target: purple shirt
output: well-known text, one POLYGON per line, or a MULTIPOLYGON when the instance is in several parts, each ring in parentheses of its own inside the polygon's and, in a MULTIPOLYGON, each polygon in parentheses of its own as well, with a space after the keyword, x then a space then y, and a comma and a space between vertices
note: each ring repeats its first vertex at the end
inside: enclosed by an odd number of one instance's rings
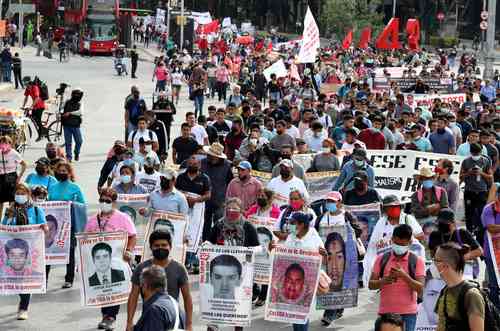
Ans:
MULTIPOLYGON (((481 220, 483 227, 486 229, 488 225, 491 225, 500 224, 500 218, 499 220, 500 213, 496 212, 494 212, 494 207, 495 202, 494 202, 487 204, 482 211, 481 220)), ((489 256, 489 253, 488 240, 484 240, 483 248, 486 256, 489 256)), ((498 234, 494 236, 499 236, 498 234)))

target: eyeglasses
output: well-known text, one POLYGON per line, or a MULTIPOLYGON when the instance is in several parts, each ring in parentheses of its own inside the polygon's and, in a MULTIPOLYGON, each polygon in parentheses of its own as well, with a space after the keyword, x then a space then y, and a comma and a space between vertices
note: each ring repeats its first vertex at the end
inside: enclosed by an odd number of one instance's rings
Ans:
POLYGON ((111 204, 112 202, 112 200, 111 199, 101 198, 99 199, 99 203, 104 203, 111 204))

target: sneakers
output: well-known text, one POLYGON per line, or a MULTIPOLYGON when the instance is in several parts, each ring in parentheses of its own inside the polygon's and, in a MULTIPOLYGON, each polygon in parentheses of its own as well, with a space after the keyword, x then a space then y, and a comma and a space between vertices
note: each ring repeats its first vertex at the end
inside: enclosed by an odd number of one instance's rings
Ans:
POLYGON ((65 282, 62 287, 62 289, 68 289, 72 287, 74 285, 70 282, 65 282))
POLYGON ((98 329, 109 331, 114 330, 115 326, 114 327, 115 321, 115 319, 111 317, 105 316, 102 320, 98 325, 98 329))
POLYGON ((17 320, 27 320, 28 318, 28 311, 26 310, 19 310, 17 314, 17 320))
POLYGON ((265 300, 259 298, 255 303, 255 307, 260 307, 265 305, 265 300))
POLYGON ((79 154, 75 153, 74 158, 75 161, 79 161, 80 157, 79 154))

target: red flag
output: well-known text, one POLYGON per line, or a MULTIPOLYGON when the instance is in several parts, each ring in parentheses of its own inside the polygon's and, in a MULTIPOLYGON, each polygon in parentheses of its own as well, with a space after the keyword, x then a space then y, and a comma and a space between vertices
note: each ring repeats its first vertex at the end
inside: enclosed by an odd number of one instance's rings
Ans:
POLYGON ((342 44, 343 49, 348 49, 351 45, 353 38, 353 30, 349 30, 349 31, 343 41, 342 44))
POLYGON ((400 49, 401 45, 398 39, 399 29, 399 18, 393 18, 389 22, 382 32, 378 35, 375 46, 379 49, 385 49, 389 50, 396 49, 400 49))
POLYGON ((269 42, 268 47, 267 45, 267 50, 268 54, 270 52, 272 52, 273 48, 272 42, 269 42))
POLYGON ((262 50, 264 46, 264 40, 260 40, 255 46, 255 51, 257 51, 258 52, 262 50))
POLYGON ((204 25, 200 25, 197 30, 199 31, 196 31, 200 34, 207 34, 214 33, 218 31, 220 26, 218 20, 215 20, 210 23, 204 25))
POLYGON ((366 49, 371 39, 371 27, 367 27, 362 30, 360 38, 358 45, 358 47, 362 49, 366 49))

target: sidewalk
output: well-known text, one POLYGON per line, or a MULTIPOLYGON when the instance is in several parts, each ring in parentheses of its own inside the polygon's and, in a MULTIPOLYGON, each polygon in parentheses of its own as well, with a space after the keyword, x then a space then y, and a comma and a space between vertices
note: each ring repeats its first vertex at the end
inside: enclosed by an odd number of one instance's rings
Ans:
POLYGON ((139 43, 134 44, 137 46, 137 50, 139 54, 139 59, 142 61, 153 62, 155 58, 165 54, 160 50, 158 49, 157 44, 156 42, 150 42, 149 48, 145 48, 142 43, 137 42, 139 43))
POLYGON ((5 92, 14 88, 14 84, 8 83, 0 82, 0 92, 5 92))

